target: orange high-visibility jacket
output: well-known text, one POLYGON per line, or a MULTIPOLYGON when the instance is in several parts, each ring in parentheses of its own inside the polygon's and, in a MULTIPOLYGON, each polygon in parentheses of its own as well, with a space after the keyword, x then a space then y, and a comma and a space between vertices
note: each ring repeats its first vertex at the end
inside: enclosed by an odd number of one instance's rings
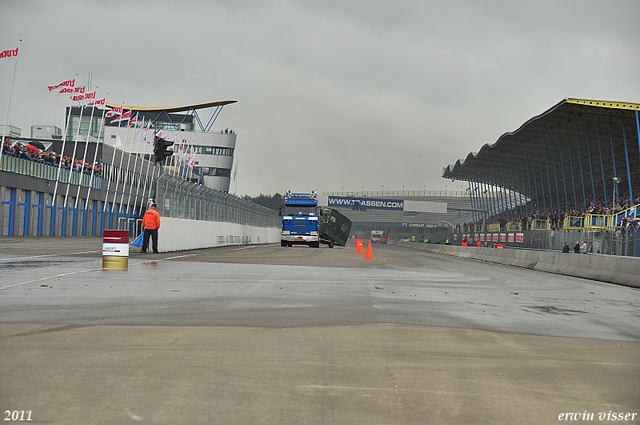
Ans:
POLYGON ((161 222, 159 214, 155 209, 150 209, 146 211, 146 212, 143 218, 142 225, 144 229, 148 229, 152 230, 155 229, 159 229, 161 222))

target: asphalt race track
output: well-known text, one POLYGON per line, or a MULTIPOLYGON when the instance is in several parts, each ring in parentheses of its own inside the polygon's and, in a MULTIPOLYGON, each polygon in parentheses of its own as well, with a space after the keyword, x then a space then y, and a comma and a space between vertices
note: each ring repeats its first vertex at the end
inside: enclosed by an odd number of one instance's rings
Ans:
POLYGON ((552 424, 580 416, 585 424, 614 423, 640 423, 640 291, 632 288, 480 262, 374 243, 372 262, 357 254, 353 246, 315 249, 303 247, 241 246, 162 254, 130 253, 128 271, 102 270, 101 238, 0 238, 0 407, 6 419, 29 413, 32 423, 75 424, 509 424, 552 424))

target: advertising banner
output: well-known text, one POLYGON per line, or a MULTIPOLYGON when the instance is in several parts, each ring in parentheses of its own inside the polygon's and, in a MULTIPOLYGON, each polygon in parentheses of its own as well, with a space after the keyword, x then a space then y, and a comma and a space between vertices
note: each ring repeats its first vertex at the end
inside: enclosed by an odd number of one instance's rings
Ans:
POLYGON ((373 209, 384 210, 395 210, 402 211, 404 207, 404 200, 384 199, 365 198, 357 197, 348 197, 328 196, 328 206, 333 207, 373 209))

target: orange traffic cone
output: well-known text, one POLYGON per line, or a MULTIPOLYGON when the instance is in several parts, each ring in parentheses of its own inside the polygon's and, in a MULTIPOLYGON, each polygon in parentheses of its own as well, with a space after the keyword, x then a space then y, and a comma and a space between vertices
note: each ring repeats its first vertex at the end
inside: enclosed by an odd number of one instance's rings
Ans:
POLYGON ((358 251, 359 239, 355 238, 354 240, 355 246, 356 253, 358 251))
POLYGON ((357 254, 361 255, 365 254, 363 252, 363 245, 362 240, 359 239, 357 245, 357 254))
POLYGON ((371 241, 369 240, 367 251, 365 258, 365 260, 373 260, 372 255, 372 250, 371 241))

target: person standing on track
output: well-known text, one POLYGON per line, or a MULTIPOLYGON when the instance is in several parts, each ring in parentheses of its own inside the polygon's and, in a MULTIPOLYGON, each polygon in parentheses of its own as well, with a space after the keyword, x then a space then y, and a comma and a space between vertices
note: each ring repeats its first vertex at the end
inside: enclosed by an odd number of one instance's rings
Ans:
POLYGON ((158 230, 160 226, 161 222, 159 214, 156 210, 157 205, 153 203, 148 211, 147 210, 143 218, 142 225, 144 229, 143 244, 141 253, 146 253, 148 248, 149 242, 149 238, 152 237, 153 241, 152 240, 153 253, 158 253, 158 230))

